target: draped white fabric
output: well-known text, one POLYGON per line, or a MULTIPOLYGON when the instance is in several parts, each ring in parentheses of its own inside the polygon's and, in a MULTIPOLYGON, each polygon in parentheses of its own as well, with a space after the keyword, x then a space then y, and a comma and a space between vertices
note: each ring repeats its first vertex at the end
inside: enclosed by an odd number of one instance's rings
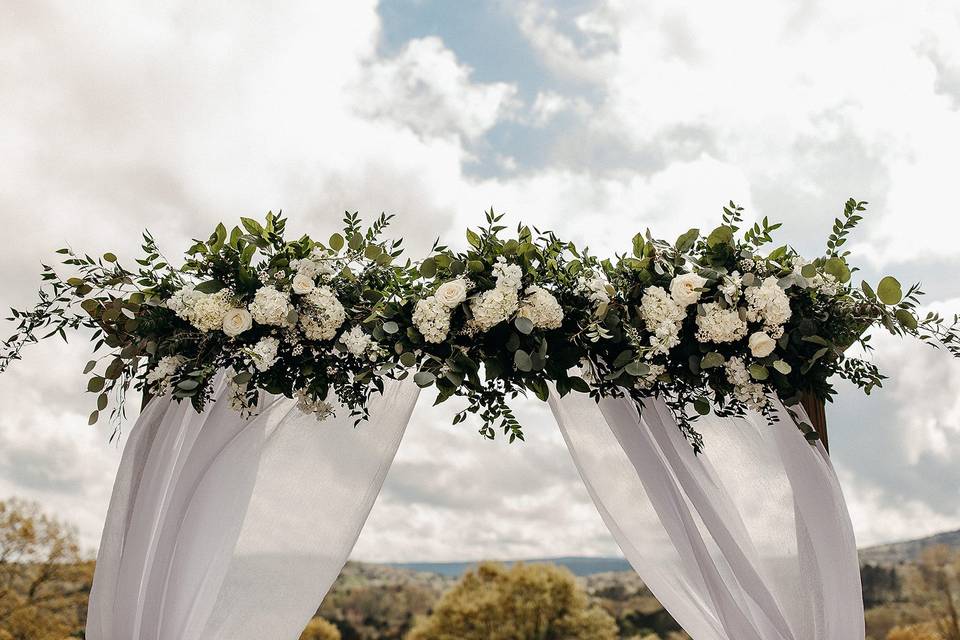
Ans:
MULTIPOLYGON (((258 416, 243 420, 230 408, 222 375, 204 413, 197 415, 189 404, 155 398, 143 412, 126 443, 105 526, 89 607, 87 637, 91 640, 295 640, 344 565, 383 483, 417 399, 419 389, 410 381, 389 383, 384 394, 373 398, 370 421, 355 428, 346 411, 323 424, 300 412, 289 398, 265 397, 258 416)), ((628 399, 603 399, 599 404, 584 394, 550 398, 550 405, 578 469, 605 522, 634 568, 664 605, 695 640, 863 640, 864 632, 857 553, 850 521, 836 476, 822 447, 808 445, 781 405, 774 425, 754 414, 746 418, 703 417, 697 424, 705 439, 705 453, 695 456, 663 402, 649 400, 641 417, 628 399)))
POLYGON ((646 403, 641 419, 629 399, 603 399, 599 404, 585 395, 570 394, 561 399, 552 396, 550 404, 572 456, 603 519, 633 567, 674 618, 696 640, 862 640, 865 634, 857 553, 851 524, 836 476, 822 446, 809 446, 782 405, 778 405, 779 422, 771 424, 758 415, 741 418, 704 417, 696 424, 705 441, 705 453, 695 456, 663 402, 655 399, 646 403))
POLYGON ((125 446, 104 530, 89 607, 87 637, 92 640, 288 640, 297 638, 344 564, 380 490, 420 391, 411 381, 388 383, 385 393, 372 399, 370 421, 355 427, 344 409, 335 418, 321 423, 299 411, 291 399, 268 397, 257 417, 242 420, 230 407, 222 375, 211 402, 199 416, 188 403, 176 403, 167 398, 154 399, 141 415, 125 446))

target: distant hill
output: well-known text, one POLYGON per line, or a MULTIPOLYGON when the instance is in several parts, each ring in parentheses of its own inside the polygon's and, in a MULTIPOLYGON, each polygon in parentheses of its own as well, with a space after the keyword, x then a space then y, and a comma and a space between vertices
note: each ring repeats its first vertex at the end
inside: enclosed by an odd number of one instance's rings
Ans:
MULTIPOLYGON (((523 563, 551 563, 567 567, 575 576, 587 576, 602 573, 633 570, 626 559, 620 558, 588 557, 560 557, 556 558, 524 559, 523 563)), ((470 568, 476 566, 477 562, 411 562, 407 563, 386 563, 386 566, 420 572, 432 573, 448 577, 458 577, 470 568)), ((512 565, 517 560, 503 561, 507 565, 512 565)))
MULTIPOLYGON (((917 539, 867 547, 859 551, 860 563, 889 566, 915 561, 925 547, 941 544, 960 549, 960 529, 917 539)), ((569 569, 574 575, 582 577, 611 572, 633 571, 626 559, 610 557, 559 557, 557 558, 540 558, 519 560, 525 563, 545 562, 563 566, 569 569)), ((470 568, 476 566, 477 561, 465 562, 418 562, 384 563, 383 566, 423 573, 434 574, 448 578, 457 578, 470 568)), ((502 561, 509 566, 518 560, 502 561)))
POLYGON ((924 548, 935 545, 944 545, 960 549, 960 530, 945 532, 922 538, 906 541, 880 545, 864 548, 859 551, 861 564, 869 564, 890 566, 913 561, 917 559, 924 548))

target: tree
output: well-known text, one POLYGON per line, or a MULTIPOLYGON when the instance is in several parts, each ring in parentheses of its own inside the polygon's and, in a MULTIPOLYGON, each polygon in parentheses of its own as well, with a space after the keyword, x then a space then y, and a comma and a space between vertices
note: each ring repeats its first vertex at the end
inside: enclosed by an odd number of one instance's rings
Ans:
POLYGON ((300 637, 300 640, 341 640, 341 635, 337 627, 321 617, 314 617, 309 622, 300 637))
POLYGON ((960 640, 960 551, 954 551, 944 545, 936 545, 924 549, 909 581, 912 592, 912 599, 926 608, 932 621, 930 625, 937 631, 942 640, 960 640))
POLYGON ((82 629, 93 569, 92 563, 82 561, 74 530, 60 521, 42 513, 36 504, 15 499, 0 501, 0 638, 16 640, 59 640, 82 629))
POLYGON ((886 637, 886 640, 942 640, 942 636, 931 629, 930 625, 924 624, 918 625, 900 626, 893 628, 886 637))
POLYGON ((497 563, 485 563, 466 573, 456 585, 443 596, 432 614, 419 620, 406 640, 614 640, 618 634, 615 620, 599 607, 591 606, 587 597, 568 570, 553 565, 541 564, 526 565, 519 563, 508 569, 497 563))

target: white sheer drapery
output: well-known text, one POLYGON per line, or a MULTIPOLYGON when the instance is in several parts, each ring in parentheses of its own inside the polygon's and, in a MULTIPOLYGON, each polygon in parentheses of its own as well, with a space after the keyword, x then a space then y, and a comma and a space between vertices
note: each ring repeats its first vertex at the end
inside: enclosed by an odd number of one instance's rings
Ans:
POLYGON ((603 399, 599 403, 580 393, 551 399, 550 404, 577 467, 599 512, 629 561, 660 602, 695 640, 862 640, 865 634, 857 551, 850 521, 836 475, 822 446, 809 446, 782 405, 777 405, 778 422, 771 424, 757 414, 744 418, 704 417, 696 424, 705 441, 705 452, 696 456, 662 401, 649 400, 640 417, 628 399, 603 399))
POLYGON ((412 381, 388 382, 384 395, 375 396, 370 407, 371 420, 355 428, 345 409, 323 424, 297 410, 294 401, 280 397, 267 397, 257 417, 242 420, 229 406, 228 391, 221 375, 212 399, 200 415, 187 402, 173 403, 169 397, 154 399, 141 415, 125 446, 105 525, 88 612, 87 638, 94 640, 283 640, 296 639, 344 565, 384 481, 420 391, 412 381))
MULTIPOLYGON (((89 607, 87 637, 93 640, 294 640, 321 601, 347 559, 383 483, 417 399, 419 389, 410 381, 389 383, 383 396, 373 396, 370 422, 354 428, 346 411, 324 424, 299 412, 288 398, 268 397, 256 418, 242 419, 232 410, 222 376, 204 413, 196 414, 190 404, 155 398, 141 415, 125 447, 105 525, 89 607)), ((705 438, 705 453, 696 456, 662 401, 648 401, 641 419, 628 399, 603 399, 599 404, 584 394, 549 399, 567 446, 598 510, 629 561, 662 603, 695 640, 863 640, 864 632, 857 554, 849 516, 835 475, 822 446, 810 447, 781 405, 774 425, 755 415, 745 418, 702 417, 697 426, 705 438)))

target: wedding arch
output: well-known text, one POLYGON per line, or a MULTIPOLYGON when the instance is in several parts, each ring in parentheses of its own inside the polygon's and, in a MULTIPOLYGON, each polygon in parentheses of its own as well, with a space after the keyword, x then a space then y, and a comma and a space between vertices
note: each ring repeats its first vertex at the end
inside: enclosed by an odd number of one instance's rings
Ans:
POLYGON ((958 319, 920 311, 920 286, 903 287, 893 276, 855 286, 845 244, 867 204, 850 199, 829 234, 824 255, 808 261, 788 245, 772 247, 776 223, 743 224, 743 209, 730 202, 720 225, 706 233, 692 228, 672 243, 638 232, 623 254, 601 259, 555 234, 521 225, 507 238, 501 215, 488 211, 484 228, 466 231, 466 251, 436 244, 422 261, 402 258, 402 240, 384 238, 391 217, 382 215, 365 228, 355 213, 327 240, 285 238, 286 219, 272 213, 194 242, 180 266, 170 263, 147 231, 137 269, 126 269, 112 252, 97 258, 61 248, 68 277, 45 265, 37 306, 12 312, 17 328, 0 353, 0 372, 31 342, 85 328, 95 344, 87 390, 97 397, 90 424, 106 413, 119 426, 130 391, 143 392, 144 407, 125 445, 103 534, 89 608, 88 639, 296 639, 346 561, 386 476, 422 388, 435 387, 437 403, 459 396, 466 406, 453 414, 453 424, 477 420, 481 436, 523 441, 524 433, 508 402, 529 392, 548 403, 590 496, 628 560, 671 614, 697 640, 788 640, 864 638, 863 615, 855 540, 839 484, 826 454, 823 403, 834 395, 833 377, 849 380, 869 393, 885 378, 867 356, 872 327, 919 339, 958 356, 958 319))

